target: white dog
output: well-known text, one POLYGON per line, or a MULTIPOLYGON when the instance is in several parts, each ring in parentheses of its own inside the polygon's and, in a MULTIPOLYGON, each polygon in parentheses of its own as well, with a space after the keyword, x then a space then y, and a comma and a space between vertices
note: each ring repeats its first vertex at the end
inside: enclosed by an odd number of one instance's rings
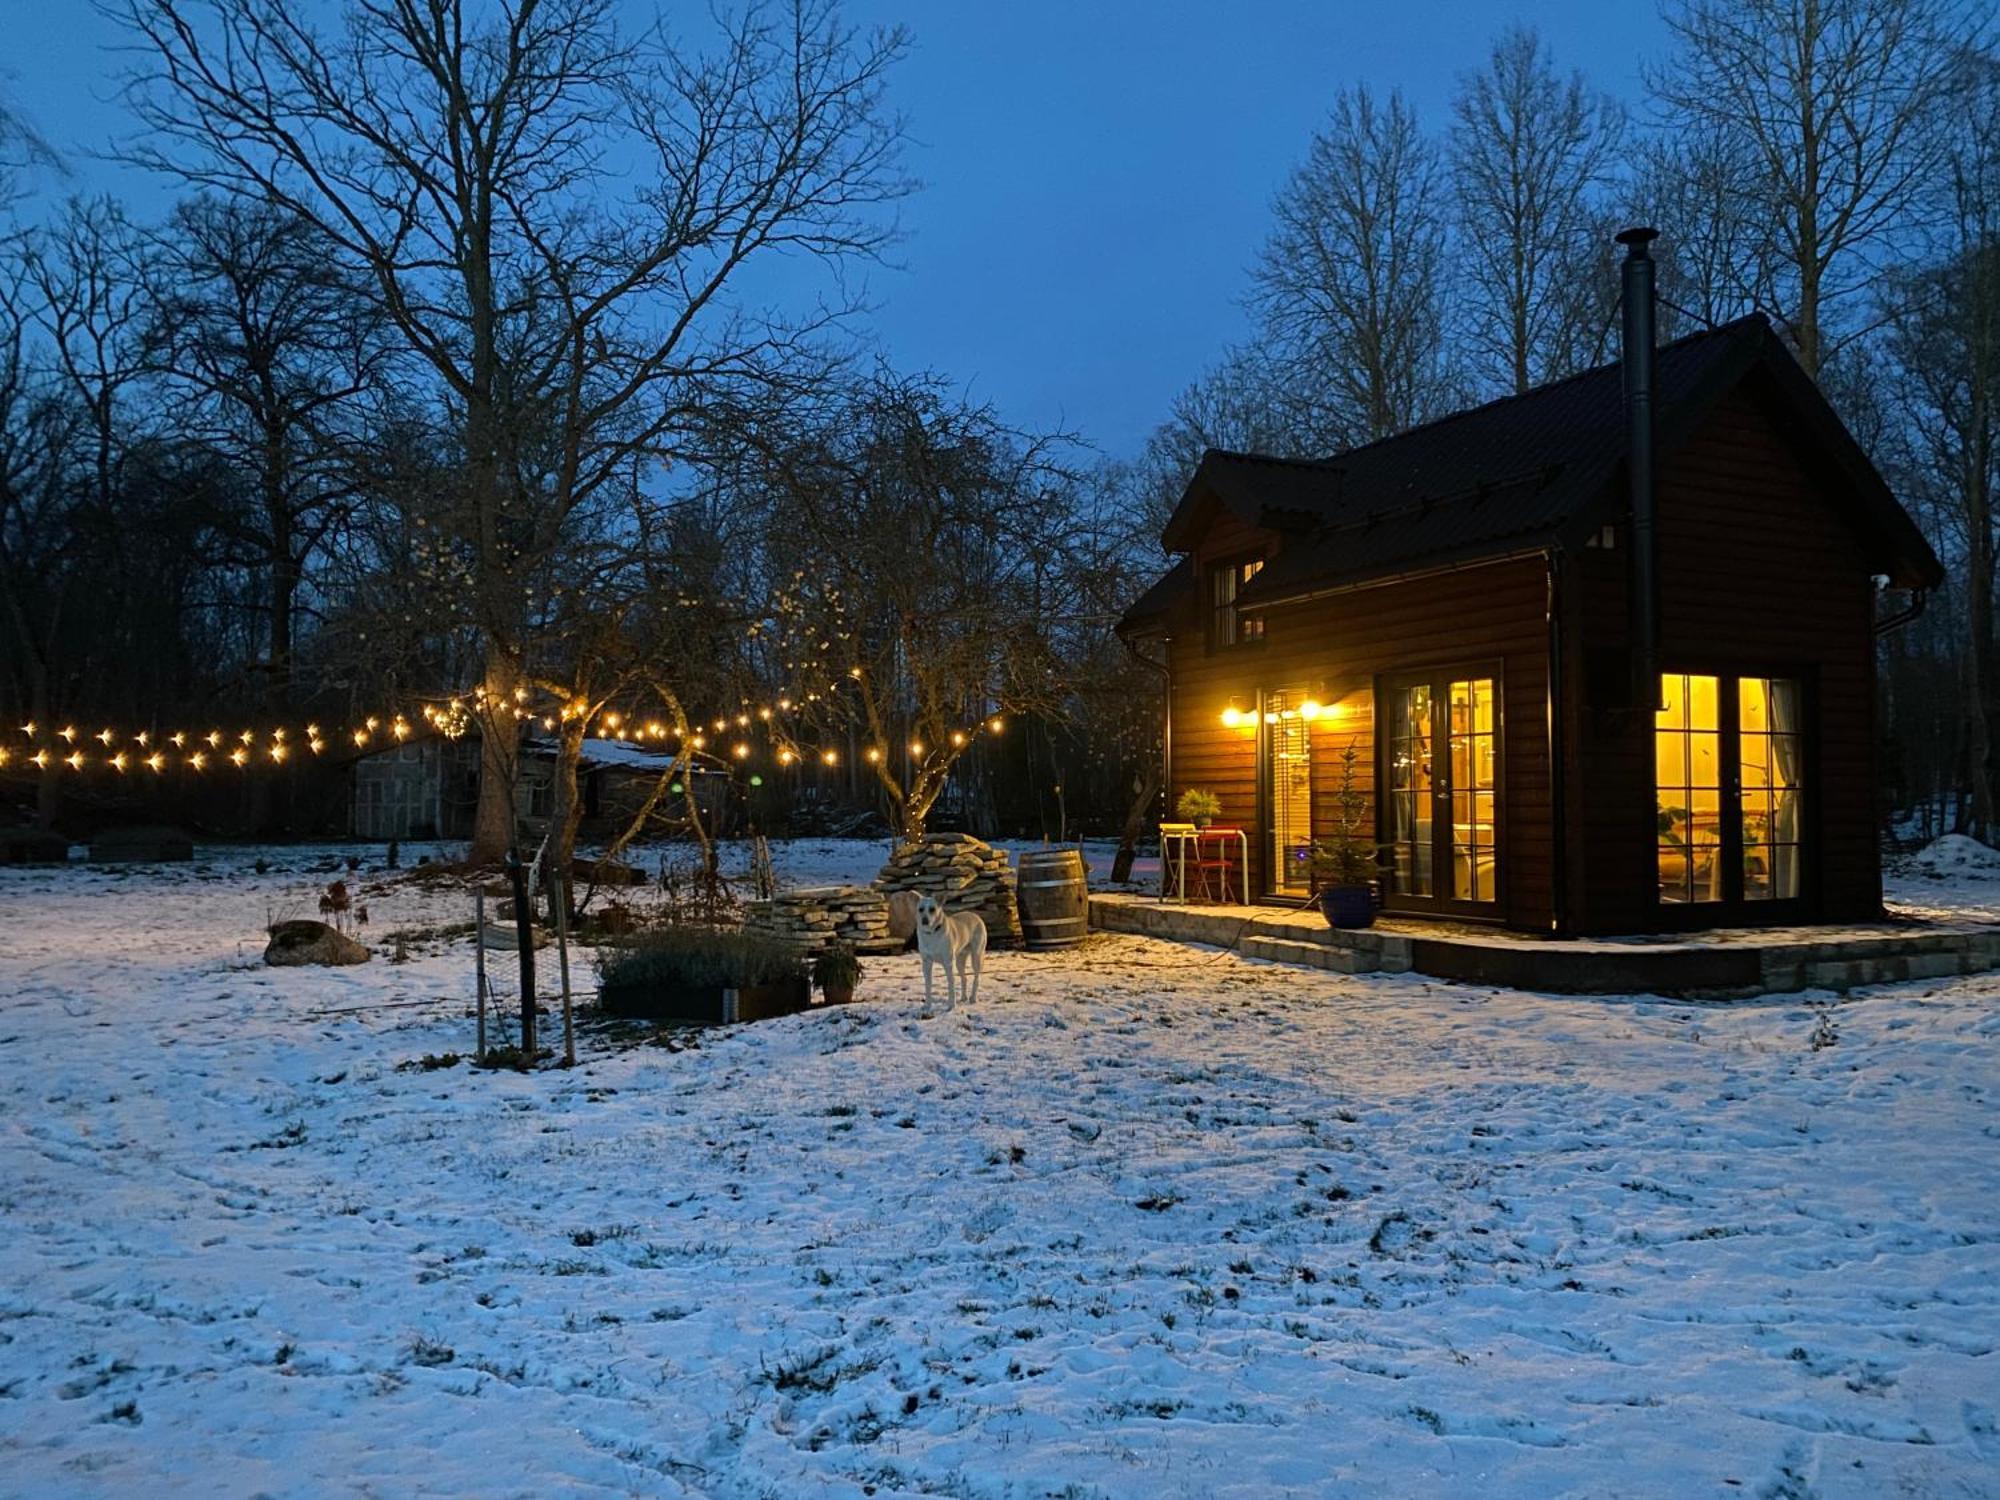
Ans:
POLYGON ((960 995, 969 1003, 975 1000, 989 936, 984 921, 976 912, 949 913, 934 897, 923 896, 917 906, 916 942, 923 966, 926 1011, 930 1009, 933 994, 932 973, 934 964, 943 964, 947 1009, 952 1009, 960 995))

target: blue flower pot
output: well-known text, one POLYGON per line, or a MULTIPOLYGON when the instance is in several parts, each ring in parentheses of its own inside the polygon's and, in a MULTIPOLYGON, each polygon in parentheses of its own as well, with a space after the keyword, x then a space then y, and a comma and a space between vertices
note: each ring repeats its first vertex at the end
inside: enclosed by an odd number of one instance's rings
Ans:
POLYGON ((1374 915, 1373 889, 1366 885, 1337 885, 1323 888, 1317 898, 1320 909, 1329 926, 1338 929, 1358 929, 1372 926, 1374 915))

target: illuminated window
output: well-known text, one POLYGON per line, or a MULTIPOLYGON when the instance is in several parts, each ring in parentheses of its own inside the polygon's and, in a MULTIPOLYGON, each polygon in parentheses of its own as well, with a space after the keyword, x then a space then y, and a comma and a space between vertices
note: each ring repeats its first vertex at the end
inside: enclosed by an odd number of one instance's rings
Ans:
POLYGON ((1745 900, 1784 900, 1801 895, 1800 873, 1802 757, 1798 684, 1781 679, 1741 678, 1738 684, 1743 892, 1745 900))
POLYGON ((1790 900, 1802 896, 1804 748, 1800 684, 1778 678, 1669 674, 1662 677, 1662 706, 1656 714, 1656 851, 1660 901, 1673 904, 1790 900))
POLYGON ((1722 883, 1719 679, 1712 676, 1669 674, 1662 678, 1662 706, 1656 713, 1656 801, 1660 900, 1671 903, 1719 901, 1725 897, 1722 883))
POLYGON ((1258 617, 1246 617, 1239 614, 1236 602, 1244 586, 1263 569, 1263 558, 1246 558, 1213 564, 1209 570, 1211 607, 1209 633, 1210 649, 1229 647, 1261 641, 1264 635, 1264 621, 1258 617))

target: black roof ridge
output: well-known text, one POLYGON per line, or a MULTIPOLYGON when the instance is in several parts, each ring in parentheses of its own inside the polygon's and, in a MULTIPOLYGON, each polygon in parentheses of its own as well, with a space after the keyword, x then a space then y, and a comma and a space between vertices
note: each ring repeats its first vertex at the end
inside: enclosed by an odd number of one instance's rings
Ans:
MULTIPOLYGON (((1555 380, 1446 413, 1416 425, 1319 459, 1298 459, 1215 448, 1206 449, 1208 454, 1235 460, 1294 465, 1298 467, 1339 470, 1351 457, 1514 402, 1524 401, 1619 368, 1623 360, 1613 359, 1555 380)), ((1685 334, 1658 347, 1658 354, 1705 339, 1736 335, 1749 326, 1770 331, 1769 317, 1760 312, 1751 312, 1730 321, 1685 334)))

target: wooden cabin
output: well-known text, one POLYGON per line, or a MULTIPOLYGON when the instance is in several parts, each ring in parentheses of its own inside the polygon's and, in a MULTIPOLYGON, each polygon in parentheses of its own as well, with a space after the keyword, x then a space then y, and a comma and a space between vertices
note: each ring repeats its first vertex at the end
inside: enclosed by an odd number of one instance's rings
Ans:
POLYGON ((1335 825, 1344 776, 1367 800, 1384 910, 1558 934, 1638 933, 1691 927, 1866 920, 1881 916, 1875 669, 1877 633, 1912 614, 1942 574, 1931 548, 1842 423, 1761 317, 1653 347, 1649 231, 1627 234, 1625 359, 1311 463, 1211 450, 1200 462, 1162 536, 1177 561, 1125 616, 1120 632, 1167 667, 1168 806, 1191 786, 1219 794, 1225 822, 1247 830, 1252 898, 1293 900, 1311 893, 1311 846, 1335 825))

